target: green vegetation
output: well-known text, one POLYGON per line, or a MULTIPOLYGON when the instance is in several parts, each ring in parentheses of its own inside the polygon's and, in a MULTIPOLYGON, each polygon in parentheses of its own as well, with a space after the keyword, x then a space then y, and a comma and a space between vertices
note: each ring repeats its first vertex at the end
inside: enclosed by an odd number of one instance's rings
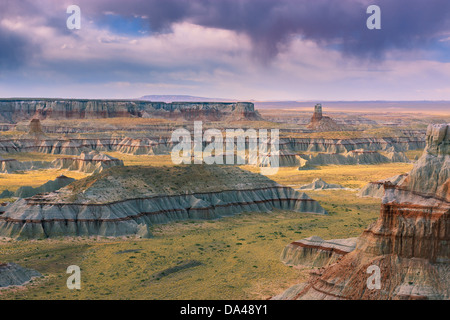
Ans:
POLYGON ((183 221, 153 227, 154 238, 143 240, 131 239, 97 240, 91 239, 24 241, 0 242, 1 261, 13 261, 23 266, 33 268, 47 276, 20 290, 0 291, 0 299, 231 299, 265 299, 281 292, 290 286, 308 277, 307 270, 299 270, 284 266, 279 259, 282 250, 289 242, 314 235, 318 235, 326 239, 358 236, 365 227, 377 218, 379 213, 379 200, 355 197, 353 193, 348 191, 328 192, 312 193, 329 212, 329 216, 278 211, 270 213, 258 213, 244 214, 212 221, 183 221), (65 283, 67 279, 66 269, 71 264, 80 265, 82 272, 82 290, 67 290, 65 283), (197 261, 201 264, 171 273, 157 280, 153 276, 187 261, 197 261))
POLYGON ((48 170, 36 170, 25 172, 20 172, 8 174, 0 174, 0 193, 4 190, 15 191, 20 187, 25 186, 37 187, 42 185, 50 180, 54 180, 57 176, 64 175, 76 179, 80 179, 89 175, 87 174, 75 171, 60 170, 52 169, 48 170))

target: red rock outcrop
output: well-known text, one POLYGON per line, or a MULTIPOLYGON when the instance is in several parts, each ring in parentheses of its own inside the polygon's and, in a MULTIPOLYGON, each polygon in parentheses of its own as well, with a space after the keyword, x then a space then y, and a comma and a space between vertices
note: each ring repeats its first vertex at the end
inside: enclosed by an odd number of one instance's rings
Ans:
POLYGON ((306 285, 299 286, 281 298, 299 299, 450 299, 450 200, 448 187, 450 179, 450 124, 429 126, 427 136, 427 148, 406 179, 402 179, 397 186, 388 182, 384 184, 385 192, 382 203, 380 218, 358 237, 356 249, 345 255, 337 262, 313 273, 310 280, 306 285), (373 281, 371 268, 378 268, 380 289, 369 286, 369 281, 373 281))
POLYGON ((329 117, 325 116, 322 115, 322 105, 320 104, 316 104, 314 113, 308 126, 307 127, 316 131, 339 131, 343 130, 343 126, 338 124, 334 120, 329 117))

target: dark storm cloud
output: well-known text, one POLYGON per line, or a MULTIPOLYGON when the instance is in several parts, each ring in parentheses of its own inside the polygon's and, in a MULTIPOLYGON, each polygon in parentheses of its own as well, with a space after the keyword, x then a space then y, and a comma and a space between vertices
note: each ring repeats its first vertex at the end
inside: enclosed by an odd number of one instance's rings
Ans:
POLYGON ((6 32, 0 28, 0 70, 10 69, 14 69, 23 64, 29 56, 28 51, 29 46, 27 41, 22 36, 6 32))
POLYGON ((450 31, 450 0, 376 0, 372 1, 360 0, 220 0, 177 0, 93 1, 81 0, 81 5, 94 16, 106 11, 111 11, 124 16, 144 15, 149 17, 149 28, 157 32, 166 32, 172 23, 185 21, 208 27, 227 29, 248 35, 254 44, 255 54, 264 59, 272 58, 279 52, 281 45, 288 43, 292 37, 297 35, 348 54, 364 58, 381 58, 388 49, 425 49, 436 41, 435 36, 450 31), (381 7, 382 15, 382 30, 367 30, 366 21, 369 16, 366 11, 369 4, 375 4, 381 7))
MULTIPOLYGON (((19 67, 26 65, 34 55, 38 54, 41 50, 41 43, 36 39, 32 39, 26 34, 20 33, 1 24, 0 25, 0 70, 13 70, 19 67)), ((46 21, 45 25, 51 26, 55 19, 48 15, 44 7, 40 6, 36 1, 23 0, 19 1, 11 0, 4 0, 0 2, 0 21, 7 20, 13 21, 18 18, 30 19, 36 17, 41 17, 46 21)))
MULTIPOLYGON (((225 29, 247 35, 252 40, 254 55, 264 61, 272 59, 296 36, 313 41, 326 48, 339 51, 346 55, 372 59, 382 59, 387 51, 391 49, 409 50, 422 49, 434 49, 442 51, 449 49, 447 45, 435 46, 439 39, 450 33, 450 0, 275 0, 94 0, 62 1, 44 0, 40 1, 20 0, 1 0, 0 5, 0 19, 19 17, 41 18, 43 24, 52 28, 56 33, 76 37, 77 33, 71 32, 64 27, 67 16, 63 6, 76 3, 81 7, 83 18, 100 22, 106 12, 113 12, 131 20, 135 15, 148 17, 146 26, 152 33, 169 32, 174 22, 189 22, 203 26, 225 29), (366 29, 367 6, 371 4, 380 5, 382 13, 382 30, 370 30, 366 29)), ((13 68, 24 64, 35 55, 44 44, 23 34, 19 34, 0 24, 0 68, 13 68)))

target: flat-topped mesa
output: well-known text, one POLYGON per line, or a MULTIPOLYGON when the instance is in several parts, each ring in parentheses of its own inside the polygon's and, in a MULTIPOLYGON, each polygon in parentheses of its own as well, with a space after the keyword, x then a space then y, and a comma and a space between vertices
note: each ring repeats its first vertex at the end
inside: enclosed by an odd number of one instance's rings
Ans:
POLYGON ((170 103, 133 100, 128 101, 124 100, 97 100, 75 99, 5 99, 0 101, 0 111, 4 118, 12 122, 30 119, 34 117, 56 119, 78 119, 128 117, 147 117, 192 120, 211 120, 215 121, 224 120, 261 120, 259 113, 254 108, 254 104, 249 102, 176 102, 170 103))
MULTIPOLYGON (((388 179, 384 182, 385 193, 382 201, 380 218, 368 227, 358 239, 355 250, 343 256, 339 261, 315 273, 307 284, 289 290, 288 298, 295 299, 450 299, 450 199, 449 195, 450 171, 450 157, 448 150, 450 139, 449 131, 450 125, 433 125, 428 128, 427 139, 427 147, 421 157, 415 164, 408 176, 401 176, 388 179), (370 289, 367 284, 373 272, 368 271, 371 266, 380 267, 381 289, 370 289)), ((286 298, 286 293, 280 297, 286 298)))
POLYGON ((315 201, 303 193, 298 192, 288 187, 281 186, 264 176, 246 171, 236 167, 207 165, 193 165, 170 167, 115 167, 74 182, 56 192, 19 200, 10 205, 0 217, 0 237, 15 238, 42 238, 72 236, 104 236, 108 237, 129 236, 150 237, 150 225, 180 220, 195 219, 215 219, 244 212, 268 212, 278 209, 319 214, 326 214, 325 210, 315 201))

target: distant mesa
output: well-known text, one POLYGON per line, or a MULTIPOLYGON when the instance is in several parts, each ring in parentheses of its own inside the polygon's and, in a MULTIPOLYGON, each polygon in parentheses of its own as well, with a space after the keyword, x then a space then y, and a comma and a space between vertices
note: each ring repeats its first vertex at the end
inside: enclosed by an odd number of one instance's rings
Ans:
POLYGON ((324 181, 320 178, 317 178, 313 180, 312 183, 303 185, 299 187, 299 190, 318 190, 337 189, 345 189, 344 187, 338 184, 329 184, 324 181))
POLYGON ((73 171, 77 171, 87 173, 99 173, 108 168, 124 165, 123 161, 114 157, 94 151, 89 152, 82 152, 79 157, 69 158, 61 158, 55 159, 52 163, 52 167, 58 169, 63 169, 73 171))
POLYGON ((356 246, 356 238, 342 239, 324 240, 316 235, 311 237, 293 242, 285 247, 281 255, 281 261, 287 265, 298 267, 301 266, 318 267, 322 267, 330 265, 337 262, 341 257, 354 250, 356 246))
POLYGON ((19 171, 37 170, 44 169, 48 169, 51 167, 51 163, 47 161, 24 161, 22 162, 15 159, 5 159, 0 156, 0 173, 13 173, 19 171))
POLYGON ((340 125, 335 121, 329 117, 325 116, 322 115, 322 106, 320 103, 315 105, 314 109, 314 113, 309 124, 306 128, 316 131, 342 131, 345 129, 344 126, 340 125))
MULTIPOLYGON (((99 100, 77 99, 4 99, 0 101, 0 112, 4 118, 14 123, 34 118, 47 119, 91 119, 125 117, 144 117, 186 120, 203 120, 218 121, 241 120, 261 120, 261 117, 254 107, 254 103, 246 102, 154 102, 142 100, 99 100)), ((32 121, 33 130, 39 130, 37 121, 32 121)))
POLYGON ((355 165, 359 164, 363 165, 368 164, 373 164, 397 162, 409 163, 410 161, 407 157, 404 152, 389 151, 384 154, 373 150, 357 149, 355 150, 345 151, 341 153, 320 153, 304 154, 298 155, 303 159, 301 160, 299 170, 316 166, 331 165, 355 165))

